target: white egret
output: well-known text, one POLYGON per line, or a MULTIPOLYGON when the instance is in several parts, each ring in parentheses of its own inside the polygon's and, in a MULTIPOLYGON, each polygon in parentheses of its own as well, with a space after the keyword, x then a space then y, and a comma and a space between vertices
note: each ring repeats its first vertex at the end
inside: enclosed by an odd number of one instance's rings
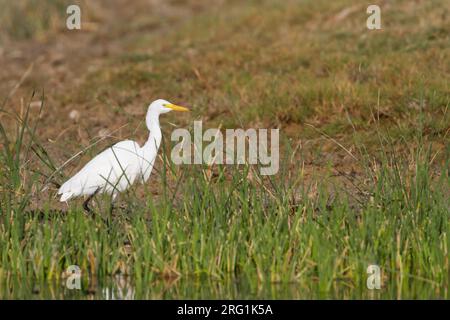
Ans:
POLYGON ((147 142, 141 148, 137 142, 129 140, 125 140, 117 143, 102 152, 91 160, 77 173, 60 187, 57 194, 61 196, 60 201, 65 202, 72 198, 82 196, 88 196, 82 207, 90 213, 89 202, 97 193, 106 193, 112 196, 113 201, 119 193, 130 187, 139 177, 144 184, 150 176, 153 166, 161 141, 162 136, 159 121, 159 115, 173 110, 178 111, 190 111, 187 108, 175 105, 165 100, 160 99, 153 102, 149 105, 146 117, 146 123, 147 127, 150 132, 147 142))

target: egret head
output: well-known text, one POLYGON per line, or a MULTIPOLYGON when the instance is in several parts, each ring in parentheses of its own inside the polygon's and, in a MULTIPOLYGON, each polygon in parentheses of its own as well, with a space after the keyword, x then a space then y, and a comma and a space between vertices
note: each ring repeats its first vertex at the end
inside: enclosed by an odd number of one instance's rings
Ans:
POLYGON ((189 109, 173 104, 166 100, 160 99, 154 101, 149 105, 146 117, 146 123, 147 127, 151 132, 153 126, 157 126, 159 129, 159 115, 162 114, 167 113, 173 110, 178 111, 189 111, 189 109))
POLYGON ((149 111, 156 112, 157 115, 169 112, 173 110, 176 111, 190 111, 187 108, 173 104, 166 100, 160 99, 153 101, 149 106, 148 112, 149 111))

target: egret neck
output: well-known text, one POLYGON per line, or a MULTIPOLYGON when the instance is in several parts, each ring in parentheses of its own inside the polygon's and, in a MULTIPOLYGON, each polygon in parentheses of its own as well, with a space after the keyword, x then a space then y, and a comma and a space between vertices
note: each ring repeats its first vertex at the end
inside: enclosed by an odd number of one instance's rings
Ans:
POLYGON ((142 153, 142 174, 144 182, 147 181, 150 175, 156 156, 158 150, 161 142, 162 135, 159 123, 159 113, 155 110, 150 109, 147 113, 146 118, 146 124, 149 131, 150 131, 149 136, 147 141, 141 149, 142 153))

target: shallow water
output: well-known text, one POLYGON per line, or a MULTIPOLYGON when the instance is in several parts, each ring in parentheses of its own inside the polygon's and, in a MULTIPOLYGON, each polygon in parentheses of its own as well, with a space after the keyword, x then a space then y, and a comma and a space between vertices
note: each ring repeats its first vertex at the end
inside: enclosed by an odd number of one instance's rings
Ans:
POLYGON ((82 279, 81 284, 81 289, 68 289, 64 280, 58 283, 52 282, 40 282, 10 277, 0 282, 0 299, 448 299, 447 287, 439 287, 423 281, 410 281, 400 289, 397 285, 385 283, 380 290, 370 290, 364 287, 356 287, 342 281, 334 283, 328 290, 320 288, 319 284, 315 283, 308 287, 293 283, 258 283, 244 279, 231 278, 224 281, 217 281, 199 278, 191 279, 183 279, 157 280, 146 283, 135 284, 130 277, 117 276, 106 279, 102 282, 82 279))

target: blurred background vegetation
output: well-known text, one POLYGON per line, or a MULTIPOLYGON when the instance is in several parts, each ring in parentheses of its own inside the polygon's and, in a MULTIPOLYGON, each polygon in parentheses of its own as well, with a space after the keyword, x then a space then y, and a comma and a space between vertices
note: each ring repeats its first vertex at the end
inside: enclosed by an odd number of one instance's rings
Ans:
MULTIPOLYGON (((374 143, 376 123, 388 131, 401 148, 404 140, 411 142, 416 138, 416 129, 420 125, 425 136, 441 147, 449 128, 448 102, 449 98, 449 13, 444 1, 379 1, 382 11, 382 30, 370 31, 366 28, 366 3, 345 0, 337 1, 194 1, 119 1, 79 1, 82 13, 82 31, 70 31, 65 29, 66 7, 70 1, 1 0, 0 38, 2 45, 0 60, 4 68, 0 93, 6 97, 24 75, 17 92, 8 103, 14 108, 34 89, 52 88, 47 93, 46 113, 61 114, 59 120, 64 128, 74 123, 68 115, 73 110, 78 111, 91 137, 107 127, 117 127, 127 121, 137 121, 143 113, 147 103, 157 97, 166 97, 194 107, 197 116, 202 117, 212 126, 280 127, 287 137, 313 139, 323 137, 316 129, 349 142, 355 138, 374 143), (93 117, 101 111, 105 117, 93 117), (33 71, 26 72, 32 64, 33 71)), ((63 137, 69 140, 83 142, 83 137, 75 136, 76 130, 69 130, 63 137)), ((55 138, 61 128, 53 127, 42 133, 55 138)), ((340 151, 333 142, 328 151, 340 151)))

